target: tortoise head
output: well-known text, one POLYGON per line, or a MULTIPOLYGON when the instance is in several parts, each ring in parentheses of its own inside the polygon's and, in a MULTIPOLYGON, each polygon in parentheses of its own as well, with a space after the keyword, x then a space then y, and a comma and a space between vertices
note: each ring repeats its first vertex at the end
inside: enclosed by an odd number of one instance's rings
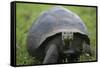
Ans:
POLYGON ((90 53, 90 48, 89 47, 91 46, 86 45, 84 41, 85 41, 82 35, 78 33, 68 32, 66 32, 62 34, 62 37, 64 38, 62 38, 64 46, 64 48, 63 52, 65 56, 66 56, 68 61, 71 62, 75 62, 75 61, 79 59, 77 58, 79 58, 82 53, 83 55, 83 51, 85 55, 86 54, 90 55, 91 51, 90 53), (89 52, 86 52, 87 51, 89 52))

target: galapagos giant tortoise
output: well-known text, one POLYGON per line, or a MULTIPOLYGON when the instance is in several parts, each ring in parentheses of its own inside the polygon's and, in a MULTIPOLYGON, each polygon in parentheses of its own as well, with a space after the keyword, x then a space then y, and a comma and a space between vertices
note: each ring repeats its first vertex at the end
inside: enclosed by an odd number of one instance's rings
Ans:
POLYGON ((41 13, 40 15, 35 21, 29 30, 27 38, 27 47, 29 54, 37 59, 42 63, 40 64, 47 64, 56 63, 73 62, 77 62, 80 57, 80 55, 84 53, 85 54, 91 55, 90 42, 88 35, 88 32, 86 27, 84 23, 80 18, 80 17, 67 9, 64 8, 60 6, 56 6, 52 8, 51 8, 48 10, 41 13))

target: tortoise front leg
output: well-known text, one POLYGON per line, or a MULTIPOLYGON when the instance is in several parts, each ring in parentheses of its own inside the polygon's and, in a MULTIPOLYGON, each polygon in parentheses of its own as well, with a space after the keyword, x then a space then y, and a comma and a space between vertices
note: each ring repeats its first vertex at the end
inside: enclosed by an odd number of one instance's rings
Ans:
POLYGON ((48 64, 57 63, 58 57, 59 56, 57 46, 55 44, 51 44, 47 50, 43 63, 44 64, 48 64))

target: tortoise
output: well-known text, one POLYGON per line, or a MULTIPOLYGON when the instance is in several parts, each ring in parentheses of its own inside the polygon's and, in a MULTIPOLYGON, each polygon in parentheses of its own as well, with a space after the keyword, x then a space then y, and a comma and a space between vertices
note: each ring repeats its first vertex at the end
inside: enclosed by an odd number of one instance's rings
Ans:
POLYGON ((37 59, 42 63, 40 64, 48 64, 57 63, 74 62, 78 62, 81 54, 87 54, 89 57, 91 54, 90 40, 87 28, 83 21, 82 21, 78 15, 74 13, 69 10, 64 8, 61 6, 55 6, 41 13, 39 17, 37 18, 36 19, 29 30, 27 38, 27 47, 28 51, 31 56, 36 58, 37 59))

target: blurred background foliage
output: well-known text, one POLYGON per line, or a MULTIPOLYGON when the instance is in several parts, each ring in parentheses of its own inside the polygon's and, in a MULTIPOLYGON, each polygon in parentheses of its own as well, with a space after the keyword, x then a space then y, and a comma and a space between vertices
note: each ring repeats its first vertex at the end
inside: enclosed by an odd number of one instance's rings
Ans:
MULTIPOLYGON (((26 40, 28 31, 31 26, 34 22, 34 21, 40 14, 42 12, 49 9, 50 8, 54 6, 55 6, 57 5, 42 4, 22 3, 16 3, 16 64, 19 65, 24 65, 35 64, 39 64, 39 63, 35 58, 30 56, 27 51, 26 44, 26 40)), ((80 61, 88 61, 86 60, 91 61, 96 60, 96 40, 97 42, 96 37, 96 8, 94 7, 90 7, 74 6, 61 5, 64 7, 67 9, 68 9, 80 16, 82 20, 83 20, 86 25, 88 29, 91 42, 91 44, 93 52, 93 57, 90 58, 92 59, 88 59, 88 57, 82 56, 81 57, 80 61)))

